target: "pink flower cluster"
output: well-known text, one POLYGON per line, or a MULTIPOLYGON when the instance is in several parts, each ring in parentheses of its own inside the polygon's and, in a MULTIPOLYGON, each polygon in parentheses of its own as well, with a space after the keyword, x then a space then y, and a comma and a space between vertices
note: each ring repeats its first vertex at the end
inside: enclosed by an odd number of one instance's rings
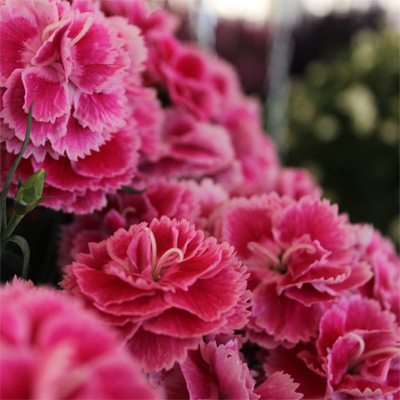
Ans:
POLYGON ((179 20, 162 10, 149 13, 142 2, 122 0, 40 0, 5 0, 0 4, 2 57, 0 67, 2 181, 24 139, 28 107, 35 98, 31 138, 18 170, 23 179, 41 167, 47 171, 43 196, 52 195, 43 205, 75 214, 71 223, 62 227, 59 238, 58 263, 62 272, 62 294, 39 288, 35 290, 16 282, 2 291, 2 336, 6 374, 0 388, 10 398, 153 398, 162 395, 169 399, 343 399, 360 398, 393 400, 400 395, 399 368, 400 262, 393 245, 368 225, 354 225, 327 200, 321 198, 322 190, 307 171, 281 166, 273 143, 263 131, 259 102, 243 94, 235 71, 223 61, 190 44, 182 43, 173 35, 179 20), (147 374, 148 386, 138 369, 147 374), (70 298, 80 299, 70 306, 70 298))
MULTIPOLYGON (((293 178, 283 177, 273 144, 263 133, 257 102, 242 95, 236 72, 227 64, 193 46, 181 43, 172 35, 178 21, 161 11, 149 15, 141 2, 129 1, 104 2, 51 0, 33 1, 6 0, 0 7, 0 42, 3 56, 0 62, 0 85, 1 105, 0 114, 2 171, 8 171, 24 140, 29 106, 35 99, 31 136, 18 171, 23 180, 42 167, 47 173, 43 196, 52 196, 42 204, 76 214, 84 214, 106 207, 106 195, 132 183, 133 179, 145 179, 149 176, 199 178, 211 177, 230 193, 247 195, 275 189, 294 191, 282 182, 293 178), (160 97, 167 97, 163 107, 160 97)), ((310 186, 306 190, 317 191, 317 185, 307 176, 310 186)), ((11 191, 16 188, 16 178, 11 191)))

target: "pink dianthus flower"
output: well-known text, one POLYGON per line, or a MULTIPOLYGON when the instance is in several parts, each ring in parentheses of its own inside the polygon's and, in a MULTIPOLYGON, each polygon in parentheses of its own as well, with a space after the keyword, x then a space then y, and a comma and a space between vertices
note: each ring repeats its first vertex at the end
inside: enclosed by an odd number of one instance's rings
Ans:
POLYGON ((366 225, 356 225, 354 230, 358 231, 360 254, 361 259, 366 260, 372 267, 374 274, 372 278, 363 286, 359 289, 362 294, 368 297, 378 300, 383 308, 389 310, 395 314, 398 322, 400 321, 400 261, 393 244, 389 239, 385 238, 377 231, 370 226, 366 225))
POLYGON ((319 337, 316 343, 319 355, 323 361, 322 367, 327 377, 327 394, 344 393, 356 396, 381 396, 398 391, 398 387, 394 387, 386 382, 392 358, 400 352, 400 339, 394 315, 387 311, 383 311, 376 301, 355 296, 348 299, 344 299, 338 304, 333 306, 322 318, 319 337))
POLYGON ((107 19, 99 12, 81 12, 62 0, 27 1, 7 0, 0 7, 1 19, 0 26, 2 33, 0 38, 3 55, 0 64, 0 83, 2 87, 2 100, 0 116, 1 140, 8 152, 16 154, 20 151, 25 135, 29 106, 34 98, 32 131, 24 156, 29 162, 21 172, 44 167, 48 173, 43 194, 54 196, 44 204, 54 208, 81 213, 105 206, 105 193, 112 192, 130 180, 137 172, 139 140, 133 117, 129 112, 126 89, 131 90, 140 83, 139 74, 144 66, 146 50, 138 28, 131 26, 124 20, 107 19), (110 163, 109 155, 123 145, 125 149, 116 163, 110 163), (87 206, 80 200, 84 195, 90 199, 87 206), (66 179, 59 175, 66 169, 66 179), (104 172, 95 166, 105 165, 104 172), (72 175, 75 182, 68 178, 72 175))
POLYGON ((149 44, 148 73, 151 78, 151 83, 161 84, 173 105, 188 111, 201 120, 218 120, 227 106, 234 103, 241 95, 239 80, 237 74, 231 66, 223 61, 193 46, 181 43, 171 35, 163 33, 152 34, 149 44))
POLYGON ((160 396, 149 386, 138 365, 127 352, 122 349, 113 332, 101 324, 101 322, 72 299, 46 288, 34 288, 23 282, 14 280, 13 284, 1 288, 0 295, 1 306, 0 315, 1 360, 0 365, 0 391, 3 399, 86 399, 90 398, 137 399, 156 399, 160 396))
POLYGON ((126 341, 126 345, 140 362, 145 372, 157 371, 164 368, 170 369, 176 361, 185 361, 188 350, 197 348, 203 335, 211 333, 229 333, 234 329, 240 329, 247 323, 250 292, 246 290, 246 268, 234 257, 234 249, 226 243, 217 244, 215 238, 204 239, 203 232, 197 231, 185 219, 179 222, 163 217, 150 222, 131 226, 128 231, 120 229, 108 239, 97 244, 89 244, 90 254, 77 254, 75 262, 65 268, 65 274, 60 286, 85 300, 90 307, 97 310, 104 320, 118 329, 126 341))
POLYGON ((222 207, 216 218, 215 236, 223 241, 227 241, 235 247, 238 257, 248 265, 251 275, 250 286, 254 294, 254 304, 248 330, 251 339, 265 347, 274 347, 280 343, 290 346, 301 341, 306 342, 315 337, 319 322, 325 307, 325 303, 339 298, 343 292, 361 286, 372 277, 369 264, 360 260, 353 248, 356 242, 355 236, 345 216, 338 215, 337 205, 330 206, 329 201, 307 196, 297 201, 286 196, 280 197, 273 193, 269 195, 254 196, 249 199, 241 198, 233 199, 222 207))
POLYGON ((201 178, 205 176, 212 176, 227 167, 234 159, 234 150, 228 133, 222 126, 198 120, 192 115, 177 108, 168 108, 165 112, 165 123, 161 135, 163 144, 159 159, 155 162, 142 163, 141 168, 141 172, 146 176, 176 177, 193 178, 201 178))
POLYGON ((300 400, 304 395, 295 391, 299 385, 293 382, 289 375, 277 372, 256 388, 256 383, 246 363, 240 357, 237 339, 219 345, 214 341, 200 343, 199 349, 190 351, 186 360, 181 364, 176 363, 170 371, 161 371, 150 375, 150 383, 154 386, 163 388, 168 399, 234 399, 261 400, 265 399, 278 400, 300 400))

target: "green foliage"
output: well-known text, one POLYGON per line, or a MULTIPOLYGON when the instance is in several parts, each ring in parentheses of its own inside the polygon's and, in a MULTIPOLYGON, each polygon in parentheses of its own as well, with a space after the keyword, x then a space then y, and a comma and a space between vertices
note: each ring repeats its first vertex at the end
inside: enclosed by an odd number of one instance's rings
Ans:
POLYGON ((6 208, 6 199, 13 177, 28 143, 32 124, 32 112, 34 100, 29 109, 27 129, 25 138, 21 150, 13 164, 8 174, 1 192, 0 201, 0 218, 1 222, 0 227, 1 246, 2 254, 7 242, 13 242, 21 249, 24 259, 22 271, 22 278, 27 278, 30 254, 29 246, 24 238, 17 235, 13 235, 14 230, 25 215, 32 210, 42 201, 46 199, 41 197, 43 191, 44 181, 46 173, 43 169, 39 170, 22 182, 20 176, 18 178, 18 187, 14 201, 14 210, 9 221, 7 223, 6 208))
POLYGON ((285 150, 288 163, 292 165, 309 167, 316 175, 325 191, 325 195, 339 204, 341 210, 349 212, 352 222, 371 222, 385 234, 390 234, 394 240, 398 241, 398 229, 397 225, 399 209, 399 90, 399 65, 400 43, 398 33, 386 28, 378 32, 363 30, 354 36, 349 48, 343 50, 328 61, 320 60, 310 64, 304 77, 293 81, 290 102, 290 110, 289 135, 285 150))

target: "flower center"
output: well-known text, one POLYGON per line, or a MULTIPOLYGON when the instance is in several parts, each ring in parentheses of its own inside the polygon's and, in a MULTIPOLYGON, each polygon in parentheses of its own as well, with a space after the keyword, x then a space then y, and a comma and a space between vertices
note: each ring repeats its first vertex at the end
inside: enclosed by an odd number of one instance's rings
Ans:
POLYGON ((78 41, 82 39, 83 36, 87 33, 93 22, 93 18, 92 17, 88 17, 84 24, 83 28, 82 29, 79 33, 68 45, 69 49, 70 48, 75 45, 78 41))
POLYGON ((54 23, 47 26, 46 27, 43 31, 42 34, 42 43, 43 43, 48 39, 50 35, 50 31, 55 30, 58 28, 63 26, 67 21, 65 20, 61 20, 59 21, 54 23))
POLYGON ((184 258, 184 253, 178 248, 174 247, 167 250, 157 261, 157 245, 155 237, 151 229, 146 228, 147 232, 148 231, 151 243, 151 275, 154 281, 157 282, 160 280, 161 276, 160 274, 162 269, 181 262, 184 258))
POLYGON ((257 255, 262 257, 266 256, 271 264, 271 269, 275 270, 282 273, 286 272, 289 261, 291 256, 295 251, 300 250, 305 250, 307 253, 312 254, 316 252, 316 251, 313 245, 303 243, 294 245, 285 251, 280 258, 271 250, 267 248, 267 247, 256 242, 250 242, 246 245, 248 249, 257 255))
POLYGON ((359 347, 357 352, 350 357, 348 365, 348 370, 352 369, 366 359, 374 356, 388 353, 393 355, 393 356, 399 352, 399 348, 394 347, 390 346, 379 348, 364 352, 365 348, 365 343, 361 336, 355 333, 351 333, 348 335, 355 338, 359 343, 359 347))

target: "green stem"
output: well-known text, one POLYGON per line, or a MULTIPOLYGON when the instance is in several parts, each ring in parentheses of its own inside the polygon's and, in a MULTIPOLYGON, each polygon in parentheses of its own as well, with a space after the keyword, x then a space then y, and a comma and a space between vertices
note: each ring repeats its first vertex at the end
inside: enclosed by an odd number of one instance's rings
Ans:
POLYGON ((26 148, 29 140, 31 130, 32 122, 32 111, 33 105, 35 100, 33 100, 31 104, 29 109, 27 126, 26 135, 22 147, 9 172, 0 195, 0 205, 1 223, 0 227, 1 231, 5 231, 7 225, 6 210, 6 200, 8 191, 14 174, 26 148))
POLYGON ((10 220, 4 231, 2 233, 1 237, 1 241, 2 243, 9 239, 11 236, 16 227, 22 219, 23 217, 23 215, 19 215, 14 212, 12 215, 10 220))

